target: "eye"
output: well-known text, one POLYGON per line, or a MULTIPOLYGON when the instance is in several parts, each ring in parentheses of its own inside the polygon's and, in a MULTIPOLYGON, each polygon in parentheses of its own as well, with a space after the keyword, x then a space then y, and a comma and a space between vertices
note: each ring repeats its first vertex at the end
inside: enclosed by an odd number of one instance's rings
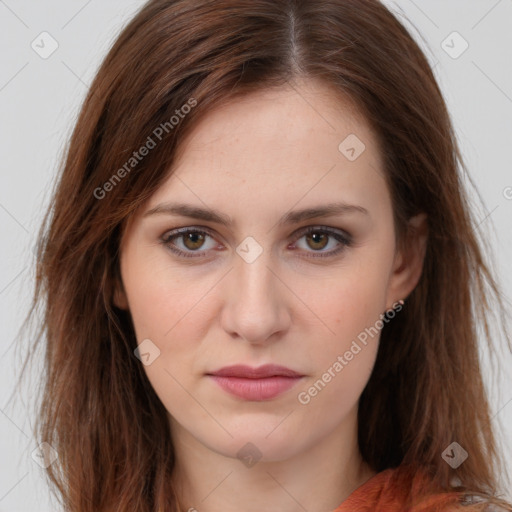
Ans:
POLYGON ((347 233, 324 226, 311 226, 299 232, 299 236, 298 240, 304 238, 306 242, 306 246, 313 249, 312 253, 306 249, 306 252, 311 253, 304 257, 331 257, 340 254, 345 248, 350 246, 352 242, 352 237, 347 233), (334 248, 330 250, 324 251, 325 247, 329 246, 330 242, 333 242, 334 248))
MULTIPOLYGON (((311 226, 302 230, 294 235, 293 239, 299 241, 304 238, 306 242, 306 248, 298 247, 308 253, 307 257, 331 257, 339 254, 347 247, 351 245, 352 239, 350 235, 342 231, 323 226, 311 226), (334 245, 333 249, 325 251, 324 249, 330 245, 334 245), (308 251, 308 247, 313 250, 308 251)), ((204 228, 185 227, 170 231, 161 237, 161 243, 163 244, 180 257, 202 257, 206 255, 208 251, 215 248, 219 248, 218 244, 211 242, 209 248, 206 242, 209 239, 214 240, 213 236, 209 231, 204 228)), ((296 246, 292 246, 292 250, 296 250, 296 246)))
MULTIPOLYGON (((213 239, 209 232, 204 230, 190 227, 185 227, 168 232, 161 238, 161 242, 172 251, 181 257, 202 257, 206 252, 198 252, 198 249, 202 249, 207 237, 213 239), (174 243, 174 240, 179 240, 182 242, 178 246, 174 243)), ((212 249, 215 244, 209 248, 205 249, 212 249)))

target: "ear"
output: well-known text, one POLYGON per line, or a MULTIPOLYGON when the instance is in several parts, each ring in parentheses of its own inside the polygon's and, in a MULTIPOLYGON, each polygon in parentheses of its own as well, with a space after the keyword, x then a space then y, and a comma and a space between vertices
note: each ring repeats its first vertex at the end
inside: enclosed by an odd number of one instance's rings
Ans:
POLYGON ((126 293, 120 276, 116 274, 115 280, 113 297, 113 301, 114 305, 120 309, 127 310, 129 309, 128 304, 126 293))
POLYGON ((387 308, 391 308, 394 303, 401 299, 405 299, 415 288, 420 278, 422 273, 428 238, 428 228, 427 217, 424 212, 413 217, 409 220, 404 239, 397 250, 395 256, 393 268, 388 287, 387 302, 386 300, 387 308))
POLYGON ((114 269, 114 283, 113 281, 114 290, 112 296, 112 300, 115 306, 120 309, 128 311, 129 310, 129 306, 121 275, 121 257, 123 249, 125 236, 127 230, 133 219, 131 216, 121 224, 121 230, 119 247, 117 260, 114 269))

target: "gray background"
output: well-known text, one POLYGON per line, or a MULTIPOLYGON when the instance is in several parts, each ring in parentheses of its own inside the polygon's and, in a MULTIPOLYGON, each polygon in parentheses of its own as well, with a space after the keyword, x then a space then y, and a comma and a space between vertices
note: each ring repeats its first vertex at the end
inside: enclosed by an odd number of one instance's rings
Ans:
MULTIPOLYGON (((0 212, 0 318, 2 329, 0 346, 0 512, 28 512, 58 510, 50 502, 41 469, 30 456, 37 445, 30 435, 34 417, 29 408, 30 397, 37 384, 37 367, 33 370, 31 384, 10 402, 21 360, 16 334, 26 311, 34 276, 32 250, 56 171, 58 161, 92 77, 115 37, 143 2, 120 0, 54 0, 42 2, 23 0, 0 0, 0 147, 1 151, 0 212), (57 43, 57 50, 44 60, 30 45, 39 43, 39 52, 51 50, 51 39, 39 35, 46 30, 57 43)), ((448 104, 470 173, 485 203, 477 215, 489 249, 495 256, 497 272, 505 294, 510 299, 512 288, 511 256, 512 194, 511 152, 512 140, 512 0, 402 0, 386 2, 402 19, 427 53, 448 104), (464 47, 464 40, 470 45, 465 52, 458 55, 464 47), (456 30, 463 40, 452 35, 456 30)), ((494 386, 485 347, 481 347, 485 374, 490 389, 493 423, 502 431, 501 442, 512 475, 512 380, 509 372, 494 386)), ((512 355, 504 352, 501 359, 504 366, 511 367, 512 355)))

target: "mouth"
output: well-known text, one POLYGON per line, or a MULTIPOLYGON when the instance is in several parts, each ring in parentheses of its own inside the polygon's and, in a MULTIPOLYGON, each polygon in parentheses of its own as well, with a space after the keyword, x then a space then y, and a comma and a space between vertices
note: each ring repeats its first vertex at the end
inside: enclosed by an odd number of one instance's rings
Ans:
POLYGON ((289 390, 305 376, 286 367, 275 365, 264 365, 258 368, 254 368, 244 365, 236 365, 222 368, 214 372, 205 374, 210 378, 225 391, 230 394, 244 400, 257 401, 269 400, 278 396, 289 390))

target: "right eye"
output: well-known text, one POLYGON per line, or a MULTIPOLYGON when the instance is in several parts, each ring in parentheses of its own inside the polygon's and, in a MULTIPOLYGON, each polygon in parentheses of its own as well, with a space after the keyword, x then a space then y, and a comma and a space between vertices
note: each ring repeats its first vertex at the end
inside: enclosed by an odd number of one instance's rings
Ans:
MULTIPOLYGON (((161 237, 161 242, 173 252, 181 257, 201 257, 205 255, 205 251, 199 251, 204 245, 207 238, 213 238, 211 234, 203 229, 200 229, 191 227, 187 227, 165 232, 167 233, 161 237), (176 244, 175 240, 181 241, 180 244, 176 244)), ((206 251, 214 248, 216 244, 212 244, 206 251)))

